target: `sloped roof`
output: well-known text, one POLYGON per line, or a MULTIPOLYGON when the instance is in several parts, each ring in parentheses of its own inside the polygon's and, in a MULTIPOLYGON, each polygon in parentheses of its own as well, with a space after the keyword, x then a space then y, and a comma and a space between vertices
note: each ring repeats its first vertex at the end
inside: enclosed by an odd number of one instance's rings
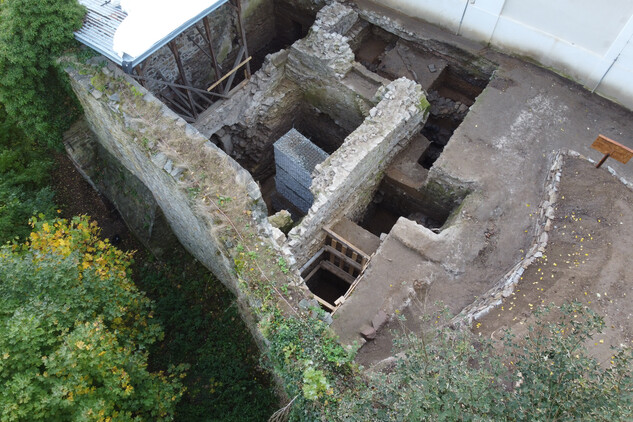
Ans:
POLYGON ((180 0, 176 2, 169 0, 123 0, 119 1, 97 0, 78 0, 87 10, 83 25, 75 34, 75 38, 111 60, 122 67, 125 71, 130 72, 133 68, 194 24, 229 0, 180 0))

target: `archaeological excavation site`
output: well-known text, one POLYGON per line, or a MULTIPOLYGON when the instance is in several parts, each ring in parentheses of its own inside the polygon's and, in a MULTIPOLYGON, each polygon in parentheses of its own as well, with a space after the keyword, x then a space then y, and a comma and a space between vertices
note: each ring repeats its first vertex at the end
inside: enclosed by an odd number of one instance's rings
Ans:
MULTIPOLYGON (((270 328, 283 316, 315 319, 347 350, 357 350, 356 361, 368 367, 392 357, 392 331, 404 328, 421 334, 425 329, 419 318, 446 305, 456 326, 467 326, 511 307, 507 304, 536 265, 542 266, 549 242, 566 216, 558 214, 569 161, 581 166, 600 157, 588 147, 599 131, 622 140, 633 119, 610 124, 608 115, 628 116, 628 111, 543 68, 499 52, 477 42, 373 2, 238 0, 210 1, 150 41, 133 43, 116 29, 127 16, 116 1, 81 0, 89 13, 75 38, 98 54, 86 60, 65 58, 64 65, 86 116, 65 139, 67 153, 84 176, 115 205, 132 231, 154 254, 164 254, 170 241, 178 241, 236 295, 240 312, 261 350, 271 349, 270 328)), ((633 327, 614 323, 610 339, 633 340, 633 327)), ((625 182, 631 171, 614 162, 610 171, 625 182)), ((530 318, 524 311, 508 316, 508 326, 530 318)), ((625 302, 617 298, 604 309, 620 309, 625 302)))

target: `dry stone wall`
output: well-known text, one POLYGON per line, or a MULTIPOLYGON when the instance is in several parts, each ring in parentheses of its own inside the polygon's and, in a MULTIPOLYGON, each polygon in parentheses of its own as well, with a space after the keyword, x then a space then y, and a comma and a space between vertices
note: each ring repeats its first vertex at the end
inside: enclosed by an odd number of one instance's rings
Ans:
MULTIPOLYGON (((174 233, 185 248, 216 275, 236 296, 242 316, 261 348, 266 346, 257 326, 258 309, 263 305, 249 285, 242 283, 235 270, 235 260, 238 254, 238 241, 235 237, 236 221, 240 221, 242 231, 252 230, 247 241, 258 242, 260 248, 273 251, 274 256, 283 256, 274 242, 264 203, 259 189, 249 173, 143 88, 114 66, 101 68, 75 62, 66 64, 72 87, 83 107, 86 119, 102 147, 144 185, 152 194, 174 233), (102 91, 94 87, 97 78, 98 84, 102 91)), ((299 285, 297 274, 290 272, 278 277, 275 282, 287 285, 299 285)), ((304 294, 299 289, 297 301, 304 294)))

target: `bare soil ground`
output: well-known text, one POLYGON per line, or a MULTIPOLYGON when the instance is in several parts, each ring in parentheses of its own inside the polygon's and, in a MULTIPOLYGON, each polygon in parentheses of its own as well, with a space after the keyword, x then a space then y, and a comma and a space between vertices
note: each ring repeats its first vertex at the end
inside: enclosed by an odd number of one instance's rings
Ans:
MULTIPOLYGON (((584 159, 567 157, 563 169, 554 225, 549 233, 549 243, 543 256, 527 268, 512 294, 486 316, 475 322, 471 328, 474 334, 499 340, 507 329, 520 337, 534 318, 534 311, 543 306, 551 304, 558 305, 574 300, 583 303, 605 318, 605 330, 586 345, 590 351, 601 363, 607 361, 611 355, 611 347, 625 345, 633 347, 633 302, 633 274, 631 270, 631 254, 633 250, 633 191, 609 173, 605 167, 598 169, 584 159)), ((419 316, 429 312, 429 304, 424 302, 422 293, 420 299, 412 298, 411 304, 401 312, 406 320, 393 319, 376 339, 365 344, 357 358, 358 363, 368 366, 394 353, 392 341, 394 334, 405 331, 421 333, 424 329, 419 316)))
POLYGON ((519 335, 525 331, 532 318, 534 310, 541 306, 552 303, 558 305, 570 301, 581 301, 606 319, 605 333, 594 338, 592 343, 588 345, 598 359, 603 362, 611 355, 610 347, 622 344, 633 346, 633 327, 630 322, 633 315, 633 274, 631 270, 631 254, 633 250, 633 192, 609 173, 605 168, 597 169, 590 163, 581 159, 568 157, 563 168, 554 227, 550 232, 550 238, 545 255, 527 268, 513 294, 504 300, 502 304, 473 325, 473 332, 479 335, 499 339, 506 328, 519 335))
POLYGON ((93 189, 91 185, 87 182, 75 168, 72 162, 65 153, 56 153, 54 157, 57 165, 52 174, 52 186, 55 192, 55 201, 60 207, 62 218, 70 219, 74 216, 83 215, 88 215, 97 222, 101 230, 102 237, 112 240, 118 235, 117 247, 126 251, 138 250, 137 254, 144 254, 144 248, 141 244, 130 232, 114 206, 103 196, 93 189))

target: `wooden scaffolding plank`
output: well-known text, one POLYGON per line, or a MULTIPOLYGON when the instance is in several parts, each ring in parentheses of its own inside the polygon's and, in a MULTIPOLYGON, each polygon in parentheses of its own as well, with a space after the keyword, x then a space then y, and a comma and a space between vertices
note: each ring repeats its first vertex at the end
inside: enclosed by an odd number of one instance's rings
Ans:
POLYGON ((367 259, 368 261, 369 257, 362 250, 362 249, 356 246, 328 228, 323 228, 326 232, 331 238, 335 239, 341 243, 345 244, 349 247, 353 249, 355 251, 361 256, 367 259))
POLYGON ((334 255, 340 258, 344 261, 351 267, 355 268, 359 271, 362 271, 362 267, 359 263, 344 255, 340 252, 334 248, 328 245, 325 245, 325 250, 329 252, 331 257, 334 255))
MULTIPOLYGON (((226 79, 230 77, 232 75, 244 65, 252 60, 252 57, 249 57, 243 61, 236 66, 219 80, 206 89, 208 90, 206 91, 211 91, 226 79)), ((227 90, 230 86, 231 85, 227 85, 227 90)))
POLYGON ((314 294, 313 295, 318 302, 329 309, 333 312, 335 309, 335 307, 329 303, 318 296, 314 294))
POLYGON ((328 261, 322 261, 321 264, 322 268, 329 271, 338 277, 350 284, 352 284, 355 280, 355 278, 337 266, 328 261))

